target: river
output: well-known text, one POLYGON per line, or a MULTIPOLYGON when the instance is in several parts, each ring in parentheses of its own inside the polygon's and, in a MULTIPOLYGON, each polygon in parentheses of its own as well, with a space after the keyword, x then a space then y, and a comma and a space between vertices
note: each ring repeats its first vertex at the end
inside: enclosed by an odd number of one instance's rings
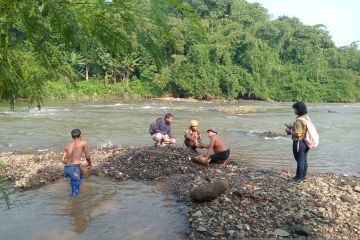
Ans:
MULTIPOLYGON (((200 123, 200 129, 203 134, 204 142, 208 141, 205 130, 210 127, 215 127, 231 146, 231 159, 244 163, 261 167, 270 167, 291 169, 295 167, 291 147, 291 141, 288 137, 268 138, 258 137, 256 133, 268 131, 284 131, 284 123, 289 123, 294 120, 294 116, 291 103, 264 102, 254 101, 243 101, 227 103, 174 102, 153 100, 142 102, 86 102, 68 103, 64 102, 48 104, 40 110, 20 106, 13 112, 9 111, 7 105, 1 105, 0 110, 0 122, 1 126, 0 145, 0 151, 16 151, 31 152, 52 150, 61 151, 66 144, 71 141, 70 132, 73 128, 81 128, 84 137, 92 147, 113 144, 126 146, 137 145, 152 145, 153 143, 148 133, 148 127, 150 122, 168 112, 174 113, 175 119, 172 127, 177 141, 175 145, 181 147, 183 140, 183 134, 190 119, 197 119, 200 123), (232 108, 241 106, 262 110, 258 113, 241 114, 230 116, 215 110, 223 108, 232 108)), ((360 133, 360 104, 308 104, 308 111, 320 135, 320 143, 317 149, 311 150, 308 157, 310 172, 331 172, 351 174, 359 174, 360 168, 360 150, 358 146, 360 133)))
POLYGON ((0 239, 19 239, 38 240, 57 239, 61 240, 86 239, 122 239, 126 240, 143 239, 157 240, 178 239, 185 239, 185 233, 188 228, 186 216, 186 206, 174 202, 166 183, 153 185, 130 181, 124 182, 113 182, 101 177, 92 177, 81 184, 81 192, 76 200, 69 197, 69 182, 62 180, 45 186, 39 189, 25 192, 17 192, 11 195, 11 209, 7 210, 4 203, 0 200, 0 239))
MULTIPOLYGON (((71 141, 70 131, 74 128, 80 128, 91 147, 99 147, 113 144, 125 146, 138 145, 153 146, 148 130, 149 123, 168 112, 174 113, 173 128, 178 147, 182 147, 183 135, 191 118, 199 121, 204 142, 208 142, 206 128, 215 127, 231 146, 231 159, 243 164, 264 168, 274 167, 280 169, 294 170, 296 165, 292 155, 292 143, 289 137, 263 138, 258 133, 269 131, 284 131, 284 123, 290 123, 295 117, 290 103, 243 101, 227 103, 185 102, 150 100, 139 102, 64 102, 50 103, 40 110, 17 105, 16 111, 9 111, 8 105, 0 105, 0 121, 1 127, 0 152, 40 152, 52 150, 61 152, 66 144, 71 141), (219 109, 241 107, 257 109, 258 113, 230 115, 217 111, 219 109)), ((38 189, 10 194, 11 209, 7 210, 3 201, 0 199, 0 239, 161 239, 185 239, 185 233, 189 227, 186 217, 186 206, 176 203, 167 189, 167 184, 153 185, 146 183, 129 181, 125 182, 112 182, 111 180, 93 176, 82 184, 79 198, 73 200, 69 196, 70 190, 69 183, 65 179, 38 189)), ((308 156, 309 172, 332 172, 353 175, 360 175, 360 150, 358 146, 360 133, 360 104, 340 104, 308 104, 308 111, 320 135, 320 143, 318 148, 311 150, 308 156)))

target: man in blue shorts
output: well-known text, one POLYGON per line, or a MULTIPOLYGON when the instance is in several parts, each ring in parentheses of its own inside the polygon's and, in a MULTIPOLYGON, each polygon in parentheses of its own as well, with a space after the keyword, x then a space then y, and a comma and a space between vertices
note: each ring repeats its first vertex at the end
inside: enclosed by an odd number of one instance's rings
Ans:
POLYGON ((80 186, 82 180, 81 171, 80 160, 83 153, 85 154, 85 158, 88 163, 86 167, 89 169, 91 168, 91 163, 88 145, 87 146, 87 142, 81 139, 81 132, 78 128, 71 131, 71 135, 73 139, 73 142, 67 145, 65 149, 62 157, 62 161, 65 165, 64 170, 66 176, 70 178, 72 191, 71 194, 72 197, 76 197, 78 195, 80 186))

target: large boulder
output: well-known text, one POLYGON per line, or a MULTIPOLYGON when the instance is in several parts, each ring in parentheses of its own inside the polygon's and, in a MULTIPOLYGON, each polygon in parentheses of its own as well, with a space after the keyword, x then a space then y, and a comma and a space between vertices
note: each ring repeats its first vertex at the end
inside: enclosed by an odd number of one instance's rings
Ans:
POLYGON ((208 182, 194 189, 190 194, 192 201, 197 202, 203 202, 210 201, 216 198, 223 193, 229 188, 229 184, 228 181, 223 181, 220 180, 212 182, 208 182))

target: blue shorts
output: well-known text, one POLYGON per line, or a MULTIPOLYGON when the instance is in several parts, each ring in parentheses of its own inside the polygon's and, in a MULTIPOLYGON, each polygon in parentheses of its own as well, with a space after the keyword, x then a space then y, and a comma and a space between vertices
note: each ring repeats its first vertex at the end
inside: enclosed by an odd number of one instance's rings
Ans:
POLYGON ((72 197, 76 197, 78 195, 80 187, 81 181, 82 183, 82 178, 81 173, 80 164, 65 164, 64 169, 65 176, 70 178, 70 181, 72 190, 71 195, 72 197))

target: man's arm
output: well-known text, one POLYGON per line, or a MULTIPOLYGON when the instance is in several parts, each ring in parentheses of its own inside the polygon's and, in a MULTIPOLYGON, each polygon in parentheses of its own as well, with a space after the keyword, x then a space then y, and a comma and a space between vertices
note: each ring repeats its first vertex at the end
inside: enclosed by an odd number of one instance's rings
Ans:
POLYGON ((68 158, 67 149, 65 148, 63 153, 61 161, 62 161, 62 163, 66 164, 67 162, 66 158, 67 160, 68 158))
POLYGON ((191 136, 193 135, 191 135, 189 130, 186 130, 185 134, 184 135, 185 138, 192 141, 196 141, 196 139, 191 136))
POLYGON ((206 155, 207 158, 209 158, 210 154, 213 150, 214 145, 216 140, 215 141, 215 137, 212 137, 209 145, 207 148, 208 148, 206 155))
POLYGON ((169 134, 170 139, 173 139, 173 133, 171 128, 170 128, 169 132, 168 136, 169 134))
POLYGON ((90 157, 89 148, 86 142, 85 141, 84 148, 84 152, 86 160, 88 163, 87 167, 91 168, 91 161, 90 157))

